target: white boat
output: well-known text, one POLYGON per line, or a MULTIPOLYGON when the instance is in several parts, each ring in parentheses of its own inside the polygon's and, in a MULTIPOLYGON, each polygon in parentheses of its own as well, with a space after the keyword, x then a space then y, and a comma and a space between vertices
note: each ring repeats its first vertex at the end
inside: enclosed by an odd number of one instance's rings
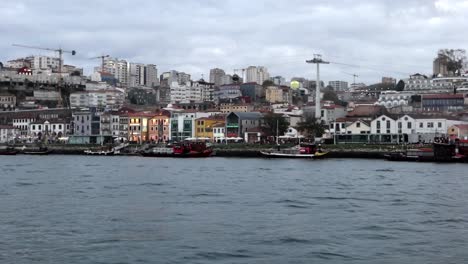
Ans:
POLYGON ((112 150, 99 150, 95 151, 91 150, 86 150, 83 152, 87 155, 100 155, 109 156, 114 155, 115 152, 113 148, 112 150))
POLYGON ((313 144, 302 144, 292 148, 282 149, 278 146, 278 149, 269 151, 260 151, 260 155, 264 157, 271 158, 303 158, 307 159, 314 158, 320 158, 324 157, 327 153, 321 151, 320 146, 313 144))

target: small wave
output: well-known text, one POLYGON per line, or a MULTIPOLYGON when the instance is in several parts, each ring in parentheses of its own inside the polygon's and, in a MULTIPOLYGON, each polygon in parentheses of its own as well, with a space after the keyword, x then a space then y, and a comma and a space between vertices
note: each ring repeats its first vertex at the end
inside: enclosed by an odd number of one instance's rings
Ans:
POLYGON ((315 257, 322 259, 326 259, 327 260, 339 258, 340 259, 353 259, 353 257, 351 256, 341 254, 337 253, 327 252, 312 252, 307 255, 315 257))
POLYGON ((105 186, 102 188, 107 189, 118 189, 121 187, 119 186, 105 186))
POLYGON ((377 225, 369 225, 367 226, 366 226, 359 228, 359 230, 374 231, 381 231, 385 229, 384 227, 377 225))
POLYGON ((310 240, 297 238, 291 237, 285 237, 280 239, 279 238, 279 242, 283 244, 293 243, 296 244, 309 244, 313 242, 310 240))
POLYGON ((98 164, 86 164, 83 166, 88 167, 98 167, 102 165, 98 164))
POLYGON ((140 183, 142 184, 138 184, 138 186, 162 186, 166 184, 163 183, 140 183))
POLYGON ((312 205, 315 205, 312 203, 306 202, 304 201, 288 199, 283 199, 275 202, 276 203, 283 204, 287 204, 284 206, 291 208, 298 208, 303 209, 308 208, 312 205))
POLYGON ((199 258, 211 260, 217 260, 233 258, 250 258, 253 256, 246 254, 239 253, 215 252, 198 252, 200 253, 196 253, 196 257, 199 258))
POLYGON ((270 168, 258 168, 258 170, 269 171, 273 170, 270 168))
POLYGON ((26 182, 16 182, 15 185, 18 186, 33 186, 37 184, 26 182))
POLYGON ((218 197, 223 196, 223 195, 216 193, 196 193, 198 194, 193 194, 189 196, 196 198, 197 197, 218 197))
POLYGON ((361 201, 376 202, 380 202, 380 200, 367 198, 362 198, 346 197, 342 197, 324 196, 321 196, 317 197, 311 197, 312 199, 323 200, 350 200, 361 201))
POLYGON ((106 244, 117 243, 123 241, 120 239, 104 239, 102 240, 96 240, 90 241, 90 244, 95 244, 93 245, 100 244, 106 244))
POLYGON ((93 175, 89 174, 82 174, 84 175, 80 175, 80 177, 86 178, 93 177, 93 175))
POLYGON ((387 168, 383 168, 385 169, 377 169, 374 171, 379 172, 394 172, 395 170, 387 168))
POLYGON ((44 171, 42 170, 27 170, 26 173, 44 173, 44 171))
POLYGON ((450 223, 468 223, 468 220, 460 218, 449 218, 445 219, 440 219, 434 220, 436 219, 428 220, 421 222, 421 224, 433 224, 450 223))

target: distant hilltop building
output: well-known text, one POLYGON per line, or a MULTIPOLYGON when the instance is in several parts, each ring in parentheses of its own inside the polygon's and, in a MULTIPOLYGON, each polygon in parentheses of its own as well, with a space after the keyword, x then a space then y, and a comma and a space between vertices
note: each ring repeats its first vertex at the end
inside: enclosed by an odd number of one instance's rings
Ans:
POLYGON ((348 89, 348 82, 342 81, 329 81, 329 86, 333 87, 334 91, 344 91, 348 89))
POLYGON ((117 79, 121 86, 128 87, 130 83, 129 80, 129 65, 127 61, 125 60, 120 60, 117 58, 106 58, 104 62, 104 69, 101 69, 101 67, 97 67, 95 68, 95 72, 100 71, 111 73, 117 79))
POLYGON ((129 86, 132 87, 140 87, 138 86, 153 87, 159 85, 159 80, 156 65, 150 64, 133 63, 129 63, 129 86))
POLYGON ((191 75, 183 72, 179 72, 174 70, 170 70, 172 71, 162 73, 160 76, 160 81, 161 85, 170 86, 173 82, 177 82, 180 84, 185 84, 190 82, 191 80, 191 75))
POLYGON ((261 66, 255 67, 257 66, 249 66, 246 70, 246 77, 245 82, 255 82, 259 84, 263 84, 263 82, 270 79, 270 76, 266 67, 261 66))
POLYGON ((465 73, 467 68, 467 64, 466 51, 463 49, 442 49, 438 51, 437 57, 433 60, 433 77, 445 77, 460 76, 465 73))
POLYGON ((391 77, 382 77, 381 83, 384 84, 396 84, 396 79, 391 77))
POLYGON ((214 83, 215 86, 219 86, 227 83, 223 83, 224 79, 223 79, 226 74, 225 75, 225 71, 219 68, 213 68, 215 69, 211 69, 210 72, 209 78, 210 83, 214 83))

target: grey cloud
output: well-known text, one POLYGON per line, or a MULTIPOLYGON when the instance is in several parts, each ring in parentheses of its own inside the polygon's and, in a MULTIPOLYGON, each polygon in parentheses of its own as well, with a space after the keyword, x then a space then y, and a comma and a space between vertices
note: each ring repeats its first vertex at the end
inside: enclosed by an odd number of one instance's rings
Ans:
POLYGON ((320 52, 326 60, 363 66, 355 67, 333 64, 322 67, 324 80, 341 79, 351 81, 351 77, 342 72, 354 72, 361 75, 360 80, 370 83, 379 81, 381 76, 393 76, 400 79, 413 72, 430 73, 434 56, 439 48, 466 48, 468 36, 459 32, 468 21, 465 15, 468 11, 467 1, 445 0, 429 1, 423 0, 395 1, 349 0, 337 1, 311 0, 207 1, 184 0, 176 1, 79 1, 75 3, 68 1, 19 1, 3 3, 0 7, 0 16, 4 22, 0 24, 0 32, 2 36, 0 62, 36 53, 45 54, 49 53, 11 47, 12 42, 47 47, 62 47, 79 51, 76 57, 66 56, 67 63, 83 66, 89 72, 98 62, 87 59, 104 53, 131 61, 157 64, 160 71, 174 69, 189 72, 197 79, 203 74, 207 75, 210 68, 220 67, 231 73, 233 69, 255 65, 266 65, 272 75, 314 77, 314 69, 303 61, 320 52))

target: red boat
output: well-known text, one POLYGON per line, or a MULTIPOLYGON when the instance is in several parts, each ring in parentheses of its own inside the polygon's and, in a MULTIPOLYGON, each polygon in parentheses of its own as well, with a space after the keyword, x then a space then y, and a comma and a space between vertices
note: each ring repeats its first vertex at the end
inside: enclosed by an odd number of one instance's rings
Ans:
POLYGON ((148 151, 142 152, 141 155, 147 157, 168 157, 189 158, 204 157, 208 157, 213 155, 213 149, 204 142, 186 142, 182 143, 176 144, 174 146, 158 147, 153 148, 148 151))

